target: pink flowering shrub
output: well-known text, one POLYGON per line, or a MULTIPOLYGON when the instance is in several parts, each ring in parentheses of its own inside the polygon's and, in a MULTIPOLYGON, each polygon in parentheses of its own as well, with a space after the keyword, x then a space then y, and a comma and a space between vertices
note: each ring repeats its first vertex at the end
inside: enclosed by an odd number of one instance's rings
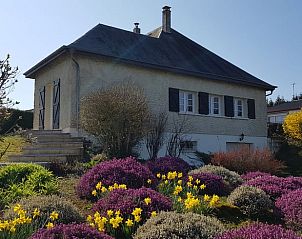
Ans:
POLYGON ((268 176, 273 176, 269 173, 267 173, 259 171, 255 171, 251 172, 248 172, 240 176, 243 178, 241 179, 245 179, 243 180, 248 181, 259 177, 268 176))
POLYGON ((180 158, 179 158, 167 156, 165 157, 163 157, 157 158, 153 160, 148 160, 145 165, 146 165, 155 176, 157 173, 166 174, 169 172, 174 172, 172 171, 181 172, 185 175, 187 174, 190 169, 191 169, 189 164, 180 158))
POLYGON ((61 238, 68 239, 85 239, 89 238, 94 239, 113 239, 112 237, 105 234, 101 233, 95 229, 94 229, 86 224, 59 224, 50 229, 41 229, 30 237, 30 239, 57 239, 61 238))
POLYGON ((93 211, 97 211, 101 213, 100 214, 105 216, 108 210, 116 211, 120 211, 122 215, 129 214, 136 208, 142 208, 142 214, 146 217, 150 217, 152 211, 170 211, 172 208, 172 203, 170 199, 156 191, 149 188, 143 187, 139 189, 127 189, 129 190, 122 189, 118 189, 111 192, 105 197, 96 202, 93 207, 93 211), (146 198, 150 198, 151 200, 150 204, 147 205, 144 200, 146 198))
POLYGON ((258 177, 254 179, 248 181, 244 184, 247 185, 257 187, 261 189, 271 196, 271 198, 275 199, 279 197, 283 194, 296 190, 302 187, 302 177, 291 177, 283 178, 275 176, 264 176, 262 177, 258 177))
POLYGON ((259 223, 255 223, 240 228, 231 230, 224 233, 220 235, 215 237, 215 239, 302 239, 302 237, 299 236, 295 234, 296 233, 290 230, 287 230, 278 225, 270 225, 259 223))
POLYGON ((124 159, 116 159, 108 161, 103 162, 95 166, 82 176, 77 186, 77 192, 80 197, 90 199, 95 199, 91 193, 94 190, 97 183, 101 181, 104 186, 109 186, 115 183, 120 184, 126 184, 128 188, 140 188, 144 186, 148 186, 155 187, 157 179, 155 177, 148 168, 144 166, 133 158, 129 157, 124 159), (147 182, 151 180, 151 184, 147 182))
POLYGON ((287 226, 293 229, 302 231, 302 189, 292 191, 287 194, 282 195, 280 198, 278 198, 275 204, 278 214, 282 216, 287 226))

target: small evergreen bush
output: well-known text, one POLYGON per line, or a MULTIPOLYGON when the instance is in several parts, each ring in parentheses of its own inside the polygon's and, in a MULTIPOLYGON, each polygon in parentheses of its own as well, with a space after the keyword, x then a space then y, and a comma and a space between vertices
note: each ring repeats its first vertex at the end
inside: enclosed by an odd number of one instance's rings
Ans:
POLYGON ((242 186, 237 188, 228 196, 227 201, 228 202, 233 205, 239 207, 243 214, 250 217, 254 217, 259 218, 263 216, 266 216, 268 211, 273 208, 273 203, 268 195, 262 190, 254 187, 248 186, 242 186))
POLYGON ((7 205, 25 196, 38 195, 46 195, 56 193, 58 188, 56 179, 52 173, 43 167, 38 165, 32 164, 16 164, 0 168, 0 209, 7 205))
MULTIPOLYGON (((74 222, 80 223, 79 222, 84 222, 84 218, 79 211, 71 202, 64 198, 56 195, 49 195, 45 196, 33 196, 26 198, 20 200, 16 203, 21 205, 23 209, 29 212, 33 212, 36 208, 40 210, 41 214, 48 215, 55 210, 59 215, 59 216, 56 222, 66 224, 74 222)), ((6 210, 4 214, 4 218, 13 218, 15 215, 13 208, 14 208, 14 203, 10 208, 6 210)))
POLYGON ((228 186, 230 191, 234 189, 243 183, 243 180, 238 173, 235 172, 227 169, 221 166, 207 165, 194 170, 193 170, 189 172, 190 175, 198 173, 211 173, 222 177, 225 182, 226 182, 228 186))
POLYGON ((215 218, 210 217, 192 213, 187 213, 181 214, 174 212, 161 212, 155 217, 148 219, 146 223, 140 227, 138 229, 133 239, 168 239, 172 238, 179 239, 183 238, 190 239, 209 239, 213 238, 218 234, 222 233, 225 229, 223 225, 220 221, 215 218))

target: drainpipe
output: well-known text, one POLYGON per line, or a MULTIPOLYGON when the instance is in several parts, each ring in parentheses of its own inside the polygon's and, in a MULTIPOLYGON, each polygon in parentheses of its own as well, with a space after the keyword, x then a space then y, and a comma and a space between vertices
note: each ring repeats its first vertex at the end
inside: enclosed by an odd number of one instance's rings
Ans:
POLYGON ((77 133, 79 136, 80 122, 79 116, 80 110, 80 66, 78 62, 76 60, 74 56, 74 49, 70 49, 71 56, 72 60, 76 67, 76 98, 75 96, 76 104, 76 125, 77 133))

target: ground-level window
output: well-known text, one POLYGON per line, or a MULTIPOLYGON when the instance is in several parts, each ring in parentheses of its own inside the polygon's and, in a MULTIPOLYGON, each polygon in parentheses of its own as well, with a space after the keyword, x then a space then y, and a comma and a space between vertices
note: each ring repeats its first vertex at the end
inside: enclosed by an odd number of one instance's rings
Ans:
POLYGON ((246 143, 230 142, 226 142, 226 150, 227 152, 234 151, 242 150, 246 150, 248 151, 253 149, 253 144, 251 143, 246 143))
POLYGON ((193 113, 194 111, 194 106, 195 102, 194 98, 194 93, 190 92, 180 91, 179 94, 179 108, 180 112, 189 112, 193 113))
POLYGON ((197 151, 197 141, 193 141, 185 140, 187 141, 182 141, 181 144, 181 146, 183 150, 183 152, 193 152, 197 151))

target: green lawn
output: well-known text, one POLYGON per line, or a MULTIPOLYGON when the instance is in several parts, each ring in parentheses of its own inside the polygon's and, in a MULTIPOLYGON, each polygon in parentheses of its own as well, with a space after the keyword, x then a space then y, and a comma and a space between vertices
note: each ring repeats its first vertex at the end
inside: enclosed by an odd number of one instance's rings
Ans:
POLYGON ((22 152, 22 148, 30 144, 30 143, 26 141, 27 140, 19 135, 15 135, 13 136, 6 136, 3 138, 3 141, 0 141, 0 161, 7 161, 8 157, 8 155, 19 154, 23 153, 22 152), (8 148, 5 154, 1 157, 1 155, 5 150, 7 148, 8 146, 8 148))

